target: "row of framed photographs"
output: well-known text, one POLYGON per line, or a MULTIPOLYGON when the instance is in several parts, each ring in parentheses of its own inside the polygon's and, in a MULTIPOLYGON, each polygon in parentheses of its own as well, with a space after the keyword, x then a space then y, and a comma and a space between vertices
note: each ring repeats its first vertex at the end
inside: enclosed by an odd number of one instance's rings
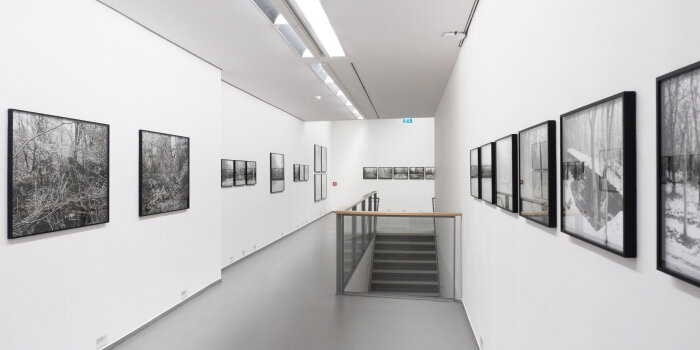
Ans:
POLYGON ((221 159, 221 186, 222 188, 238 186, 255 185, 257 181, 257 168, 256 161, 235 160, 221 159))
MULTIPOLYGON (((8 115, 8 239, 12 239, 58 231, 101 224, 109 222, 110 131, 109 125, 82 120, 20 110, 10 109, 8 115)), ((190 205, 190 139, 186 137, 139 129, 139 216, 147 216, 188 209, 190 205)))
MULTIPOLYGON (((624 257, 637 257, 636 113, 636 93, 623 92, 560 115, 560 163, 556 167, 556 122, 550 120, 470 150, 470 194, 547 227, 557 227, 556 203, 557 199, 557 168, 561 171, 559 191, 561 231, 589 243, 624 257)), ((657 78, 656 83, 657 151, 657 269, 700 287, 700 61, 657 78)))
POLYGON ((430 179, 435 179, 435 167, 363 167, 363 179, 368 180, 374 180, 378 179, 387 180, 400 180, 411 179, 415 180, 430 179))

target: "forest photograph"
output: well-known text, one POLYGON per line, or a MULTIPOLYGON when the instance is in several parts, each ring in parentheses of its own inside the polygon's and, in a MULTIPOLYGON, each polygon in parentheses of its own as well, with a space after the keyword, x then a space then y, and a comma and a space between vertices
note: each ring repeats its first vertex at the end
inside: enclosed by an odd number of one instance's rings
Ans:
POLYGON ((391 167, 379 167, 378 170, 378 179, 393 179, 393 168, 391 167))
POLYGON ((140 130, 140 165, 139 169, 140 177, 139 184, 140 190, 139 216, 145 216, 187 209, 189 208, 189 181, 190 177, 189 170, 189 138, 149 131, 140 130))
POLYGON ((495 141, 496 155, 496 166, 498 170, 496 176, 496 205, 511 212, 516 212, 517 194, 517 187, 515 187, 517 173, 514 173, 515 164, 518 160, 514 158, 517 151, 517 135, 510 135, 495 141))
MULTIPOLYGON (((519 163, 520 185, 520 215, 534 221, 551 227, 556 225, 556 221, 550 217, 550 209, 555 203, 550 203, 549 182, 550 170, 549 166, 550 158, 554 158, 554 154, 549 154, 549 144, 553 136, 550 132, 550 121, 519 132, 519 163)), ((553 125, 551 131, 555 131, 553 125)))
POLYGON ((660 204, 659 209, 660 230, 659 234, 660 258, 659 264, 661 269, 679 274, 700 286, 700 64, 696 64, 693 68, 685 70, 681 73, 659 80, 657 88, 659 108, 659 136, 660 140, 659 179, 660 204))
POLYGON ((234 163, 234 186, 244 186, 246 183, 246 178, 247 166, 246 161, 242 160, 235 160, 234 163))
POLYGON ((284 173, 284 154, 270 153, 270 192, 273 193, 283 192, 285 188, 284 173))
POLYGON ((293 182, 300 182, 301 180, 301 165, 299 164, 293 164, 293 182))
POLYGON ((489 143, 479 148, 480 152, 480 174, 481 198, 488 203, 494 203, 494 193, 495 185, 493 177, 495 172, 495 164, 493 164, 493 158, 495 154, 493 152, 493 143, 489 143))
POLYGON ((234 170, 233 169, 234 165, 233 160, 221 159, 221 187, 232 187, 234 182, 233 175, 234 170))
POLYGON ((410 167, 409 170, 409 178, 412 179, 424 179, 425 175, 424 171, 424 167, 410 167))
POLYGON ((426 167, 425 170, 425 179, 435 179, 435 167, 426 167))
POLYGON ((394 167, 393 169, 394 179, 401 180, 408 179, 408 168, 406 167, 394 167))
POLYGON ((612 251, 623 254, 625 246, 625 230, 624 183, 626 179, 623 158, 624 152, 634 152, 634 149, 624 149, 624 130, 623 95, 617 95, 613 98, 605 100, 561 116, 561 163, 562 231, 597 244, 612 251))
POLYGON ((470 151, 470 193, 472 197, 481 198, 481 190, 480 186, 481 186, 479 178, 479 148, 475 148, 470 151))
POLYGON ((109 125, 16 110, 9 110, 9 155, 8 178, 9 182, 8 231, 9 239, 105 223, 109 221, 109 125))
POLYGON ((246 185, 255 185, 257 181, 256 165, 256 161, 247 161, 246 164, 246 185))

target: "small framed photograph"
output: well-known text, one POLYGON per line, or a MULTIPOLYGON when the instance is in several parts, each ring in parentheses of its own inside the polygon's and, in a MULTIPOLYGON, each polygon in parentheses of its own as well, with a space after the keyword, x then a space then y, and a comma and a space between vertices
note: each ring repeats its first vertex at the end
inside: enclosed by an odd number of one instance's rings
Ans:
POLYGON ((425 178, 425 168, 423 167, 410 167, 409 170, 409 179, 416 180, 421 180, 425 178))
POLYGON ((556 166, 550 167, 550 164, 554 165, 556 161, 556 121, 546 121, 519 132, 519 192, 520 196, 519 215, 527 219, 549 227, 557 227, 556 204, 556 166))
POLYGON ((495 142, 496 154, 496 166, 498 170, 496 174, 496 206, 514 213, 518 213, 518 170, 517 163, 518 159, 517 144, 517 135, 513 134, 500 139, 495 142))
POLYGON ((234 183, 234 161, 226 159, 221 159, 221 187, 225 188, 226 187, 232 187, 234 183))
POLYGON ((293 182, 300 182, 301 180, 301 165, 299 164, 293 164, 293 182))
POLYGON ((391 167, 378 167, 378 179, 393 179, 393 168, 391 167))
POLYGON ((270 193, 279 193, 285 191, 285 178, 284 173, 285 169, 284 164, 284 154, 270 153, 270 193))
POLYGON ((393 168, 394 178, 396 180, 403 180, 408 179, 408 167, 395 167, 393 168))
POLYGON ((257 181, 256 161, 247 161, 246 164, 246 185, 255 185, 257 181))
POLYGON ((234 163, 234 186, 242 186, 246 185, 246 176, 247 166, 246 161, 242 160, 235 160, 234 163))
POLYGON ((320 173, 315 173, 314 176, 314 201, 317 202, 322 200, 322 174, 320 173))
POLYGON ((480 176, 481 198, 485 201, 492 204, 496 204, 496 183, 494 180, 497 174, 496 162, 495 159, 496 155, 494 151, 495 143, 491 142, 480 147, 480 168, 479 172, 480 176))
POLYGON ((475 148, 470 151, 470 195, 476 198, 481 198, 482 193, 481 193, 480 170, 480 153, 479 148, 475 148))
POLYGON ((190 139, 186 137, 144 130, 139 130, 139 152, 140 156, 139 167, 139 216, 146 216, 188 209, 190 205, 190 174, 189 170, 190 139))
POLYGON ((303 181, 308 181, 309 179, 309 165, 303 165, 303 181))
POLYGON ((377 167, 364 167, 363 170, 363 179, 377 179, 378 177, 377 167))
POLYGON ((314 145, 314 172, 321 172, 322 170, 322 147, 319 145, 314 145))
POLYGON ((425 170, 425 179, 435 179, 435 167, 426 167, 425 170))

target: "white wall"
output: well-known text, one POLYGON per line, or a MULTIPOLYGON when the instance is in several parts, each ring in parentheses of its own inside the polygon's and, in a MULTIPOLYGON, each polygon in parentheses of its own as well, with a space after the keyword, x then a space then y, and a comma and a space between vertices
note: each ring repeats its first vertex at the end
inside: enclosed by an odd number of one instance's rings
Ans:
MULTIPOLYGON (((15 108, 110 124, 110 221, 106 224, 12 240, 0 239, 0 349, 25 350, 52 349, 95 349, 97 337, 107 334, 109 343, 127 334, 179 302, 184 289, 191 295, 220 278, 220 198, 218 161, 221 144, 220 75, 218 70, 149 32, 93 0, 24 0, 0 2, 0 45, 5 51, 0 57, 0 111, 15 108), (191 209, 147 218, 138 217, 138 129, 146 129, 188 136, 191 140, 191 209)), ((7 121, 0 122, 0 154, 7 154, 7 121)), ((2 183, 6 183, 7 161, 1 161, 0 168, 2 183)), ((6 201, 0 201, 0 212, 4 224, 7 211, 6 201)), ((7 186, 0 186, 0 198, 6 198, 7 186)))
MULTIPOLYGON (((363 180, 363 167, 434 167, 434 118, 413 118, 413 124, 403 124, 401 119, 336 121, 332 123, 332 146, 329 151, 332 156, 331 173, 329 180, 329 192, 335 209, 348 205, 367 193, 377 189, 380 199, 380 211, 432 211, 432 199, 434 195, 434 180, 363 180), (332 181, 338 181, 338 187, 332 187, 332 181)), ((435 172, 439 174, 441 170, 437 167, 435 172)))
POLYGON ((695 0, 657 1, 620 0, 616 1, 492 0, 481 2, 436 117, 437 196, 439 209, 463 211, 463 300, 478 338, 484 339, 484 349, 582 349, 700 349, 700 289, 656 271, 655 140, 655 77, 700 60, 700 21, 700 2, 695 0), (548 229, 470 197, 468 185, 468 150, 548 119, 556 119, 561 114, 624 90, 637 90, 638 168, 638 259, 625 259, 569 237, 555 229, 548 229))
MULTIPOLYGON (((257 185, 221 189, 222 267, 227 265, 298 229, 332 210, 329 199, 314 203, 314 178, 313 174, 314 144, 330 147, 331 129, 330 122, 304 122, 225 83, 221 83, 223 120, 221 130, 223 142, 220 158, 229 159, 257 161, 257 185), (285 192, 270 194, 270 170, 269 152, 282 153, 285 157, 285 192), (293 164, 304 164, 310 167, 309 182, 293 182, 293 164)), ((333 165, 333 157, 328 155, 328 162, 333 165)))

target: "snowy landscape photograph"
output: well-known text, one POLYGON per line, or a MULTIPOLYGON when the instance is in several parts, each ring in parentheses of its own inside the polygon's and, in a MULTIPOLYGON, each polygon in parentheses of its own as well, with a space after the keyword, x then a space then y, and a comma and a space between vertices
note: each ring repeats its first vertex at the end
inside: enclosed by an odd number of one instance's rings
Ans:
POLYGON ((495 183, 493 177, 496 172, 494 161, 495 154, 493 151, 493 143, 489 143, 479 148, 480 152, 480 174, 481 198, 488 203, 495 203, 495 183))
POLYGON ((635 198, 625 198, 633 194, 628 194, 624 191, 627 181, 634 181, 634 161, 629 169, 625 168, 625 155, 629 161, 635 154, 634 135, 634 106, 634 92, 625 92, 565 114, 561 116, 561 207, 562 231, 620 255, 630 257, 635 255, 635 226, 624 225, 628 220, 627 215, 635 216, 635 198))
POLYGON ((513 134, 500 139, 495 142, 496 154, 496 166, 498 170, 496 177, 496 205, 506 210, 513 212, 517 212, 517 168, 515 165, 517 162, 517 135, 513 134))
POLYGON ((234 182, 234 176, 233 178, 234 168, 234 164, 233 160, 221 159, 221 187, 232 187, 234 182))
POLYGON ((555 164, 555 121, 547 121, 519 132, 519 155, 520 193, 520 205, 519 212, 521 216, 548 227, 556 227, 556 216, 551 207, 556 208, 556 191, 554 187, 556 179, 556 168, 550 168, 550 164, 555 164))
POLYGON ((270 153, 270 193, 277 193, 285 191, 284 162, 284 154, 270 153))
POLYGON ((9 183, 8 204, 8 238, 10 239, 109 222, 109 125, 15 110, 9 110, 9 156, 8 177, 9 183))
POLYGON ((479 148, 475 148, 470 151, 470 195, 477 198, 481 198, 481 190, 479 178, 479 148))
POLYGON ((140 165, 139 169, 140 175, 140 216, 145 216, 187 209, 189 208, 189 182, 190 178, 189 159, 189 138, 150 131, 140 130, 140 165))
POLYGON ((700 287, 700 62, 659 78, 657 82, 657 88, 659 128, 658 132, 660 153, 658 161, 659 199, 659 244, 658 268, 674 275, 700 287))

